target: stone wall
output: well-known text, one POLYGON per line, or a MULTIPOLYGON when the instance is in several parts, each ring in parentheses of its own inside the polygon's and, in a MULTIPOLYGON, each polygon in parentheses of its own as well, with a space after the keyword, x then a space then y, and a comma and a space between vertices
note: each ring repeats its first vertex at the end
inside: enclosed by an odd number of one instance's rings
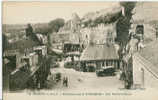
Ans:
POLYGON ((157 88, 158 86, 158 77, 154 72, 154 71, 149 68, 154 65, 151 64, 143 58, 138 54, 136 54, 135 56, 134 54, 133 61, 133 82, 134 86, 140 86, 141 88, 145 87, 143 88, 157 88))

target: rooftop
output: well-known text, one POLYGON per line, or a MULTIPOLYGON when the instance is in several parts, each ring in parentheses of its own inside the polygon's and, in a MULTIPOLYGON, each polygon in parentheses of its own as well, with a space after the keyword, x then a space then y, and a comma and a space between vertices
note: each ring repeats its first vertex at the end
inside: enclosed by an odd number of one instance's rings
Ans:
POLYGON ((81 61, 85 61, 96 60, 110 60, 119 59, 119 57, 113 44, 108 44, 110 45, 106 44, 101 44, 103 45, 89 45, 83 52, 81 56, 81 61))

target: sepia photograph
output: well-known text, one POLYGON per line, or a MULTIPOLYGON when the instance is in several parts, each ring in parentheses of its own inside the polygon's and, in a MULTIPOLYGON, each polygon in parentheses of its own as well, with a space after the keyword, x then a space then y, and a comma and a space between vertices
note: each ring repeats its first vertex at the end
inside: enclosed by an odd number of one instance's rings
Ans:
POLYGON ((18 1, 3 1, 2 4, 2 65, 3 99, 6 100, 19 100, 24 99, 35 100, 34 96, 40 100, 47 99, 62 100, 60 99, 66 100, 69 96, 71 100, 79 100, 85 98, 92 100, 97 97, 101 99, 109 98, 106 100, 129 100, 124 98, 134 98, 132 100, 157 100, 158 96, 158 2, 121 2, 116 1, 100 2, 69 2, 37 1, 22 2, 18 1))

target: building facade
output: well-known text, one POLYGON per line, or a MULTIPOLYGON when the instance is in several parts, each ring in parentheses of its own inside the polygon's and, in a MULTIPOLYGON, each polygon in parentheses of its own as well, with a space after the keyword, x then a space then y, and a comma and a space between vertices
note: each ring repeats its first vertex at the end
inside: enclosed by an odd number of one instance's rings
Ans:
POLYGON ((100 69, 104 67, 105 68, 111 66, 115 68, 116 69, 120 68, 119 67, 119 57, 114 46, 115 45, 110 44, 112 45, 106 44, 99 44, 101 45, 96 44, 92 45, 90 44, 83 52, 80 59, 81 63, 81 67, 83 68, 80 68, 84 71, 91 71, 91 69, 94 71, 100 69))

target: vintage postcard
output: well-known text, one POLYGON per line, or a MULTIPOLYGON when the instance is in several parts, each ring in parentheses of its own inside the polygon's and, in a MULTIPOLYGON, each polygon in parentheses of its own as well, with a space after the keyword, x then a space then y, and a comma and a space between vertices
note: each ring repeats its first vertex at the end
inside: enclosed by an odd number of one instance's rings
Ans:
POLYGON ((84 99, 89 100, 148 100, 158 100, 158 2, 80 2, 38 2, 2 1, 2 41, 3 85, 3 99, 6 100, 63 100, 80 100, 84 99))

